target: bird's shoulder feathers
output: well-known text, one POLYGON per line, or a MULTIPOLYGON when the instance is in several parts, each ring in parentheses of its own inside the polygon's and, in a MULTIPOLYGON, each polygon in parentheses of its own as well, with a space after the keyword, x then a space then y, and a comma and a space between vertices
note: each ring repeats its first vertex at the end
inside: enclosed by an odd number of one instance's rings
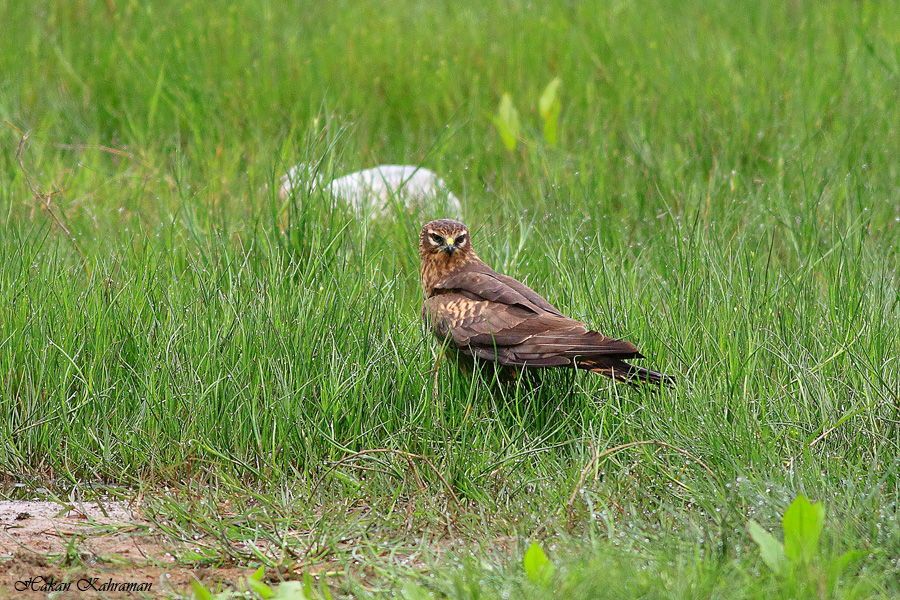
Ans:
POLYGON ((496 303, 519 306, 537 313, 546 312, 553 315, 562 316, 559 310, 536 292, 524 284, 513 278, 496 272, 482 262, 478 261, 466 265, 449 274, 434 286, 434 295, 454 291, 465 292, 496 303))

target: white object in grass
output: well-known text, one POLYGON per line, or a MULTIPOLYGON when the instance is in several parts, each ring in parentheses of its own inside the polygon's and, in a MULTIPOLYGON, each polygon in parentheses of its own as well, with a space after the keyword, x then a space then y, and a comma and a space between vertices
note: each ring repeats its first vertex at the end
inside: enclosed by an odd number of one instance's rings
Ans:
POLYGON ((351 173, 334 179, 324 184, 322 176, 306 163, 301 163, 291 168, 280 180, 279 197, 285 200, 298 190, 316 191, 320 189, 343 201, 353 210, 363 216, 377 218, 389 215, 395 202, 400 209, 413 212, 422 211, 439 216, 461 218, 461 202, 447 187, 446 183, 431 170, 413 165, 382 165, 351 173))

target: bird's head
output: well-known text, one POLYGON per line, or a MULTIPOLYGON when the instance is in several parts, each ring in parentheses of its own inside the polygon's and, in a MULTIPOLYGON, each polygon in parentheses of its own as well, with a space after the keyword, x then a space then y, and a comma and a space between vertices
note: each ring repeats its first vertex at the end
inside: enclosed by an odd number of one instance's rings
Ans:
POLYGON ((425 224, 421 230, 419 244, 419 251, 423 260, 439 261, 448 265, 454 262, 464 262, 468 257, 473 255, 468 229, 463 223, 449 219, 440 219, 425 224))

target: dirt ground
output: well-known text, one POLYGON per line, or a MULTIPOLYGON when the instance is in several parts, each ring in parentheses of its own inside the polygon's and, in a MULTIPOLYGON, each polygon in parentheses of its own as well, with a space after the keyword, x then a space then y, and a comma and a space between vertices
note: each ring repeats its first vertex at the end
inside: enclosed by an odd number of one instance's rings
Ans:
POLYGON ((237 569, 191 569, 179 566, 151 525, 126 503, 118 501, 62 504, 52 501, 0 501, 0 599, 26 596, 46 597, 51 590, 60 592, 53 597, 64 598, 84 598, 157 597, 185 593, 194 577, 205 582, 227 581, 234 582, 249 572, 237 569))

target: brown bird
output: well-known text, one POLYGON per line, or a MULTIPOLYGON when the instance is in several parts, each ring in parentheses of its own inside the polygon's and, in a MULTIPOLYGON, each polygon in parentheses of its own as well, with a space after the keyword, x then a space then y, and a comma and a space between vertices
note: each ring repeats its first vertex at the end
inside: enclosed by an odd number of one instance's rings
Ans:
POLYGON ((441 219, 425 224, 420 234, 421 279, 425 295, 423 317, 438 339, 467 356, 496 363, 505 367, 539 368, 546 367, 569 367, 599 373, 619 381, 633 384, 637 382, 672 385, 675 380, 671 377, 630 363, 626 360, 643 358, 634 345, 627 341, 608 337, 587 328, 585 324, 565 316, 556 308, 530 288, 513 278, 497 273, 482 261, 473 250, 470 235, 465 225, 455 220, 441 219))

